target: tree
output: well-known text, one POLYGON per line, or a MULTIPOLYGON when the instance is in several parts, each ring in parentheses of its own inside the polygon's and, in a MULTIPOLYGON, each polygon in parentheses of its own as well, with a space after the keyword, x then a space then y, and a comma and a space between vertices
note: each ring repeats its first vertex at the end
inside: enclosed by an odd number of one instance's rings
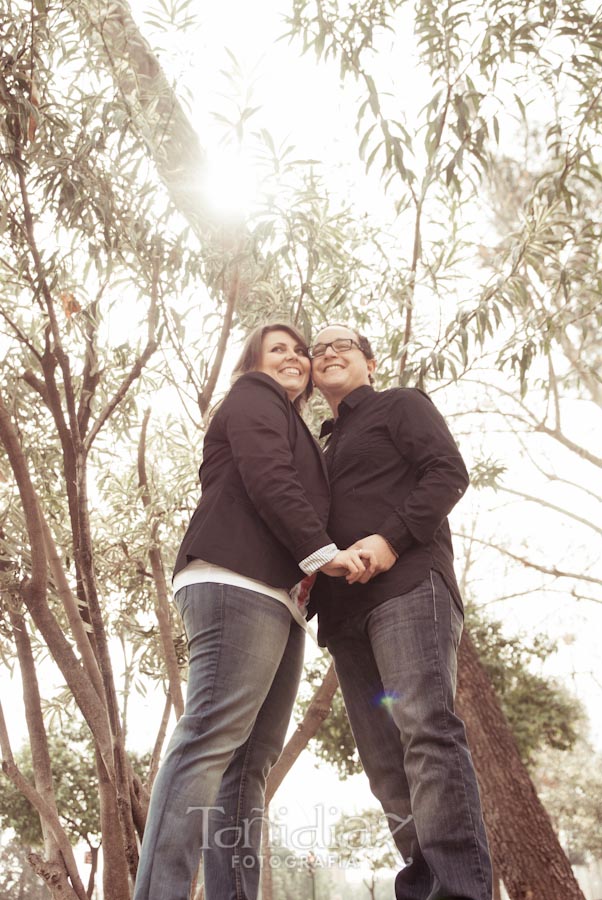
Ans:
POLYGON ((464 720, 481 790, 483 812, 491 846, 494 869, 502 878, 510 897, 525 898, 545 893, 548 898, 564 898, 581 894, 566 855, 556 853, 551 861, 546 848, 555 846, 558 840, 549 817, 521 760, 517 745, 509 729, 497 698, 469 635, 465 634, 460 645, 458 675, 458 709, 464 720), (523 865, 524 854, 530 859, 529 867, 523 865))
POLYGON ((359 812, 352 817, 342 816, 334 827, 334 844, 330 849, 338 858, 343 866, 360 865, 368 869, 370 873, 369 880, 363 881, 371 900, 376 900, 376 886, 378 873, 382 870, 394 871, 399 865, 399 857, 392 838, 386 818, 380 810, 368 809, 359 812))
MULTIPOLYGON (((581 231, 576 185, 596 182, 598 170, 600 20, 582 2, 543 3, 536 14, 522 2, 419 4, 413 21, 400 21, 406 7, 378 0, 359 8, 295 1, 290 22, 291 38, 336 63, 356 90, 360 154, 371 171, 366 182, 387 208, 383 221, 333 192, 319 164, 298 162, 292 149, 247 124, 255 114, 247 102, 227 128, 262 153, 266 205, 243 222, 216 222, 195 186, 205 155, 174 90, 124 2, 87 1, 74 6, 0 4, 4 48, 0 85, 3 212, 0 221, 4 361, 0 372, 2 465, 2 583, 6 639, 22 670, 36 786, 21 777, 3 723, 0 734, 5 771, 35 805, 42 818, 45 857, 36 865, 57 896, 85 896, 58 812, 35 661, 35 653, 49 652, 94 738, 100 794, 107 897, 125 900, 136 865, 136 835, 142 831, 148 794, 125 751, 126 730, 112 658, 114 643, 125 635, 139 650, 146 674, 166 685, 166 703, 149 778, 156 766, 170 709, 181 710, 180 649, 170 621, 163 562, 193 504, 195 453, 214 394, 228 339, 266 315, 287 313, 306 327, 329 316, 353 318, 373 336, 383 363, 381 384, 467 381, 484 359, 503 368, 504 389, 533 390, 533 374, 583 321, 583 343, 572 341, 565 379, 549 377, 544 393, 556 411, 576 374, 596 393, 595 352, 589 336, 596 321, 596 207, 581 231), (486 243, 470 224, 497 166, 492 145, 515 140, 514 112, 524 119, 524 79, 529 73, 555 110, 535 179, 528 180, 518 223, 486 243), (413 32, 428 97, 422 111, 408 104, 381 66, 391 37, 413 32), (174 410, 171 419, 157 412, 159 396, 174 410), (192 330, 205 339, 191 347, 185 338, 192 330), (567 267, 562 248, 570 238, 572 257, 567 267), (585 367, 579 361, 580 347, 589 351, 585 367)), ((327 709, 332 676, 312 709, 315 725, 301 727, 289 764, 327 709)), ((543 434, 569 447, 558 422, 534 414, 529 421, 543 434)), ((533 561, 541 572, 558 572, 546 559, 533 561)), ((559 851, 549 839, 550 859, 559 851)))
POLYGON ((27 860, 25 852, 17 841, 14 839, 0 846, 0 896, 10 897, 14 900, 47 900, 49 895, 45 887, 37 878, 27 860))
POLYGON ((570 753, 549 749, 539 755, 534 777, 540 796, 549 813, 572 865, 583 865, 602 858, 602 757, 582 738, 570 753))
MULTIPOLYGON (((59 818, 71 840, 76 844, 82 842, 87 844, 92 862, 86 890, 88 897, 93 895, 101 838, 101 828, 97 770, 94 761, 94 747, 89 735, 82 724, 62 716, 62 721, 48 732, 49 751, 54 769, 61 773, 56 785, 55 794, 59 818)), ((37 850, 43 846, 43 835, 39 818, 35 809, 20 791, 11 783, 3 779, 0 783, 0 827, 10 828, 19 836, 22 846, 37 850)), ((29 745, 25 745, 14 760, 20 772, 31 784, 34 780, 33 762, 29 745)), ((136 772, 142 775, 149 762, 132 754, 132 759, 136 772)))

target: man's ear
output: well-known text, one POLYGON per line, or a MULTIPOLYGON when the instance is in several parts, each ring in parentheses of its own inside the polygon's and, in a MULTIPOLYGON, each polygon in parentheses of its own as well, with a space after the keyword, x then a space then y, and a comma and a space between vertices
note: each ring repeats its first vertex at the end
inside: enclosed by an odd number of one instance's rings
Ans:
POLYGON ((366 361, 369 373, 372 375, 376 369, 377 367, 377 363, 376 359, 372 358, 373 359, 367 359, 366 361))

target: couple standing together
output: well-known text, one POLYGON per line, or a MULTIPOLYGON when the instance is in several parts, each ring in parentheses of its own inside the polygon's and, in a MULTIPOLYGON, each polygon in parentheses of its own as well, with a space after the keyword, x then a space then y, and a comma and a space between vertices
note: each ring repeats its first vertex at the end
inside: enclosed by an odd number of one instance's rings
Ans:
POLYGON ((297 330, 285 323, 257 328, 247 340, 230 391, 211 420, 205 439, 201 471, 202 496, 180 547, 174 574, 175 602, 185 626, 190 652, 186 709, 176 727, 152 792, 134 900, 187 900, 202 852, 206 900, 256 900, 265 781, 282 748, 302 669, 308 577, 318 575, 311 592, 310 609, 318 611, 319 643, 331 651, 362 764, 406 864, 395 879, 396 900, 491 900, 491 870, 476 780, 462 722, 454 712, 457 649, 463 621, 447 516, 468 486, 466 467, 444 421, 426 395, 414 388, 377 392, 370 386, 376 364, 368 341, 349 327, 333 325, 320 330, 311 349, 297 330), (298 413, 312 391, 312 379, 330 404, 334 417, 321 430, 328 438, 324 456, 298 413))

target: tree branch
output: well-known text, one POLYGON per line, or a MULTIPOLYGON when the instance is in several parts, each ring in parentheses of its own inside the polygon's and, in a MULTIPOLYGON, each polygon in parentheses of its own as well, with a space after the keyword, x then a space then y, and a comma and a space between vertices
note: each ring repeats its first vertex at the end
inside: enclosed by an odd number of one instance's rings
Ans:
POLYGON ((602 579, 583 574, 561 570, 555 567, 551 567, 535 563, 491 542, 460 532, 453 532, 458 537, 464 539, 471 540, 495 550, 528 568, 532 568, 544 574, 550 575, 556 578, 566 578, 598 585, 602 584, 602 579))
POLYGON ((37 811, 41 819, 47 823, 50 830, 62 855, 68 875, 71 881, 72 888, 65 881, 65 886, 69 891, 70 896, 79 900, 88 900, 86 892, 78 872, 71 845, 66 836, 56 812, 40 794, 23 776, 15 764, 2 707, 0 702, 0 747, 3 756, 2 769, 6 775, 37 811))
POLYGON ((271 801, 275 793, 303 750, 314 736, 330 712, 332 701, 338 687, 338 682, 333 663, 331 663, 322 683, 316 691, 307 709, 303 719, 292 736, 287 743, 279 759, 272 769, 267 780, 265 800, 267 806, 271 801))
POLYGON ((159 728, 153 749, 149 766, 147 782, 149 793, 151 789, 158 770, 162 749, 165 739, 168 724, 172 706, 172 700, 168 691, 165 698, 165 704, 159 728))
POLYGON ((116 86, 131 116, 134 127, 146 142, 153 160, 174 204, 192 226, 198 237, 209 228, 209 219, 203 215, 204 204, 201 189, 201 179, 206 166, 206 157, 198 138, 151 48, 138 29, 127 3, 122 0, 82 0, 72 7, 74 16, 79 19, 85 38, 95 40, 101 51, 116 86))
POLYGON ((87 673, 82 667, 47 603, 47 563, 45 551, 44 535, 37 496, 32 484, 24 454, 16 431, 3 401, 0 396, 0 439, 6 450, 20 494, 28 533, 32 560, 32 577, 23 589, 23 597, 34 622, 46 641, 47 645, 85 718, 97 742, 109 772, 114 772, 112 746, 105 711, 87 673))
POLYGON ((592 522, 580 516, 541 498, 530 495, 529 494, 502 486, 498 490, 504 493, 512 495, 555 511, 591 529, 598 534, 602 536, 602 527, 596 525, 592 522))
POLYGON ((146 468, 146 443, 148 424, 151 412, 149 408, 144 414, 138 448, 138 476, 141 498, 151 530, 151 542, 148 551, 155 586, 156 598, 155 607, 167 673, 170 695, 178 719, 184 713, 184 703, 181 690, 179 671, 173 640, 168 592, 163 563, 157 538, 157 521, 152 519, 151 499, 146 468))
POLYGON ((232 321, 238 298, 240 278, 240 268, 237 262, 232 280, 229 285, 226 307, 214 360, 212 367, 201 394, 198 399, 199 408, 203 417, 209 408, 222 364, 229 336, 232 326, 232 321))
POLYGON ((84 441, 84 449, 87 454, 93 442, 99 432, 119 404, 126 396, 131 386, 140 376, 147 362, 157 349, 158 343, 156 339, 156 334, 158 322, 158 283, 160 275, 158 258, 154 254, 151 290, 151 299, 148 316, 148 336, 146 345, 142 353, 137 359, 128 374, 124 379, 113 397, 102 410, 84 441))

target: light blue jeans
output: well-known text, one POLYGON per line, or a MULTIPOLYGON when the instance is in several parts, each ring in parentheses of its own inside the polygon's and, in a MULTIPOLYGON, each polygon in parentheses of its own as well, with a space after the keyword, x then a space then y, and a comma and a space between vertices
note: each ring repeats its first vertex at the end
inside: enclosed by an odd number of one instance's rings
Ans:
POLYGON ((462 720, 454 712, 458 647, 464 617, 439 574, 434 571, 413 591, 388 600, 362 616, 353 614, 327 643, 332 654, 361 761, 373 791, 388 818, 395 842, 406 864, 396 877, 396 900, 491 900, 491 867, 476 778, 462 720))
POLYGON ((271 597, 229 585, 203 583, 181 588, 175 601, 184 622, 190 651, 186 710, 176 726, 154 786, 141 851, 134 900, 188 900, 191 884, 203 853, 206 900, 254 900, 257 894, 265 780, 282 749, 303 666, 304 632, 284 605, 271 597))

